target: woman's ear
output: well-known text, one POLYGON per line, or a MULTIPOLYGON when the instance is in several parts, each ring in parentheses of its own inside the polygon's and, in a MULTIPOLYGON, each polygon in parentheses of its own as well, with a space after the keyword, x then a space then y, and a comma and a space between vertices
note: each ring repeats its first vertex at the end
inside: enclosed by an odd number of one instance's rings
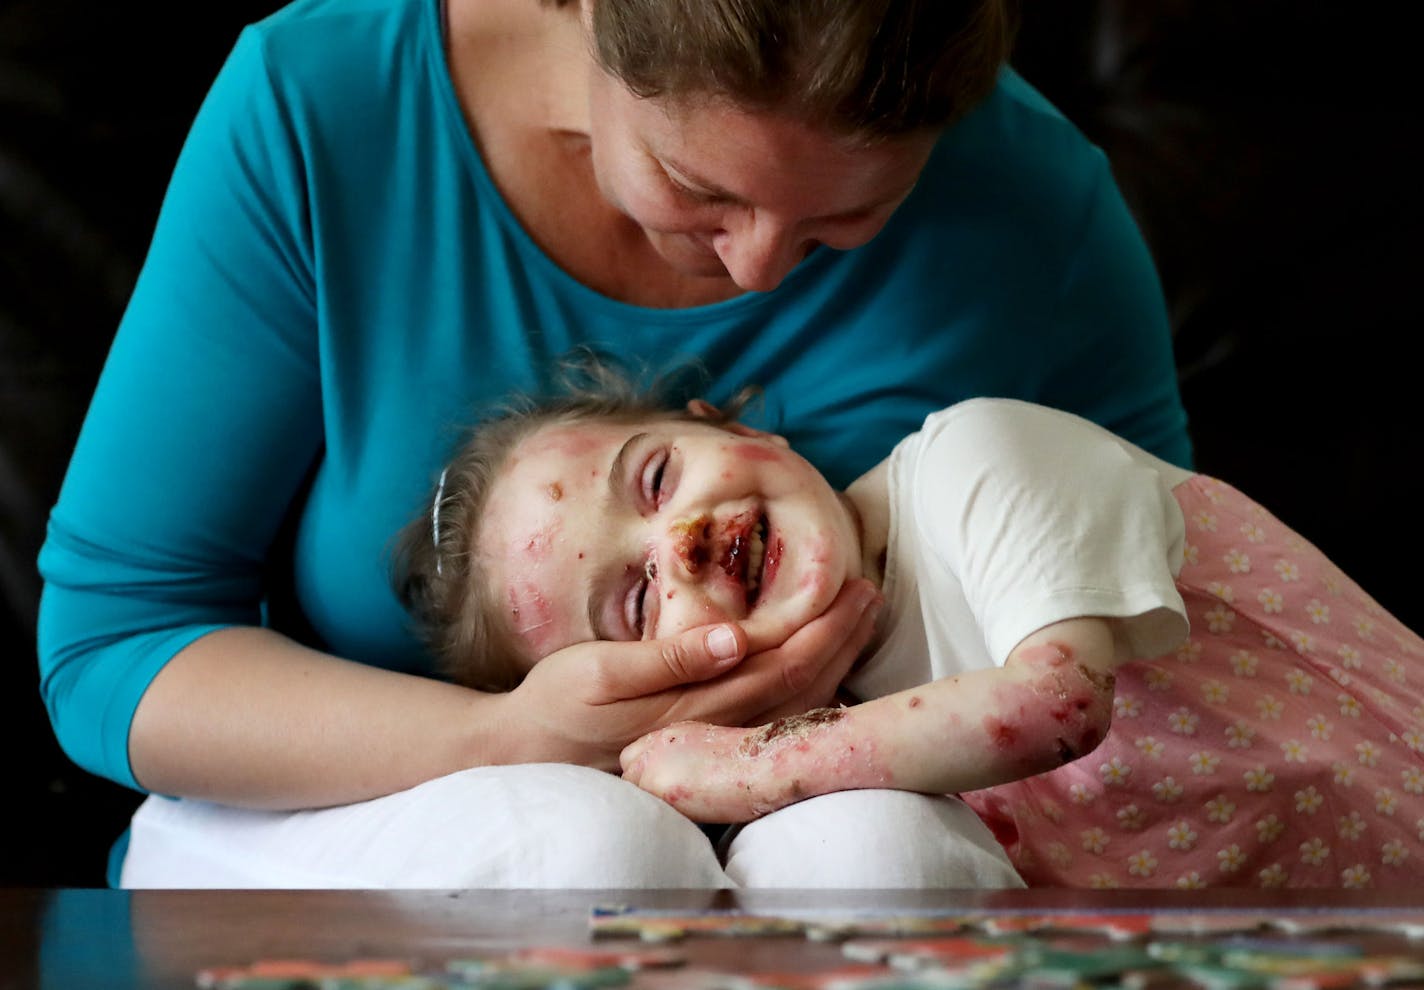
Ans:
POLYGON ((724 421, 722 410, 702 399, 691 399, 686 405, 687 412, 695 418, 707 420, 730 433, 744 437, 766 440, 778 446, 789 449, 789 443, 786 438, 780 435, 756 429, 736 421, 724 421))

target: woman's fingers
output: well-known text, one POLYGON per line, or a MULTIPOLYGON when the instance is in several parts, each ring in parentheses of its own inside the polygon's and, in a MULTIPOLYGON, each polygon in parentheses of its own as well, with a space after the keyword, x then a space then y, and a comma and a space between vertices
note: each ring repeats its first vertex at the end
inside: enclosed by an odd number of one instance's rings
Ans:
MULTIPOLYGON (((841 683, 874 637, 876 622, 883 598, 869 581, 859 581, 848 585, 825 614, 796 633, 780 647, 766 653, 775 655, 773 664, 791 672, 783 674, 786 692, 780 699, 765 696, 763 706, 743 720, 745 724, 756 725, 830 704, 841 683), (803 666, 808 658, 821 657, 821 666, 803 666)), ((759 660, 764 654, 751 659, 759 660)))
POLYGON ((721 674, 736 666, 745 654, 747 644, 746 633, 736 624, 724 624, 695 628, 666 639, 632 643, 606 644, 598 678, 598 687, 604 703, 640 698, 703 681, 721 674))

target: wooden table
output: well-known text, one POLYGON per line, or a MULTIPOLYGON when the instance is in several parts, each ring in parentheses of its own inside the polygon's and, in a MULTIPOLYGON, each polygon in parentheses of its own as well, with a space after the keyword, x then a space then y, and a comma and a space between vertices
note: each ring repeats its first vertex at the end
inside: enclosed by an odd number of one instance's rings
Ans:
MULTIPOLYGON (((1424 912, 1424 891, 1265 892, 1231 891, 1133 893, 1125 891, 522 891, 401 892, 389 891, 145 891, 0 889, 0 989, 43 987, 55 990, 193 988, 195 972, 206 966, 246 964, 263 958, 310 958, 338 961, 359 957, 414 958, 436 961, 535 945, 588 946, 587 917, 593 905, 615 903, 676 910, 741 909, 753 912, 864 909, 966 913, 984 910, 1046 911, 1167 910, 1190 908, 1235 908, 1268 911, 1311 904, 1346 909, 1390 907, 1424 912)), ((794 938, 698 938, 681 942, 690 962, 736 971, 816 969, 841 962, 838 947, 794 938)))

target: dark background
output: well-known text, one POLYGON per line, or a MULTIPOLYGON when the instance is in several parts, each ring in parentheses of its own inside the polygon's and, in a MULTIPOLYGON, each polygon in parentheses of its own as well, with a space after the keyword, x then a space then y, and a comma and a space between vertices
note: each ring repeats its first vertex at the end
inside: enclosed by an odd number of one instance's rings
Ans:
MULTIPOLYGON (((1318 545, 1413 629, 1424 629, 1424 608, 1413 588, 1424 564, 1419 485, 1421 376, 1411 357, 1419 327, 1421 160, 1409 147, 1420 132, 1407 32, 1373 8, 1288 0, 1156 0, 1152 3, 1026 0, 1015 65, 1107 152, 1157 259, 1167 292, 1199 467, 1243 488, 1318 545)), ((0 6, 0 700, 0 725, 13 768, 4 795, 9 839, 0 855, 0 885, 102 885, 106 851, 138 797, 78 770, 58 751, 39 702, 33 636, 39 585, 33 561, 90 393, 144 252, 169 172, 191 117, 242 24, 275 10, 276 2, 97 4, 89 0, 5 0, 0 6)))

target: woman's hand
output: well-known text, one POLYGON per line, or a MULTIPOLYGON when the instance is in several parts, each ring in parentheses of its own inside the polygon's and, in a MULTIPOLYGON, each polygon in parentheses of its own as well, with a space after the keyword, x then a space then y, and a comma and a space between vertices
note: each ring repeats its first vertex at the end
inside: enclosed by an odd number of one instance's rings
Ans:
POLYGON ((570 762, 611 770, 619 768, 619 752, 634 739, 673 723, 690 720, 726 725, 754 723, 824 705, 872 637, 880 596, 870 581, 848 581, 828 610, 775 648, 745 658, 746 636, 736 624, 695 628, 668 640, 626 643, 592 642, 565 648, 538 662, 522 683, 503 700, 504 731, 512 734, 510 749, 523 762, 570 762))

